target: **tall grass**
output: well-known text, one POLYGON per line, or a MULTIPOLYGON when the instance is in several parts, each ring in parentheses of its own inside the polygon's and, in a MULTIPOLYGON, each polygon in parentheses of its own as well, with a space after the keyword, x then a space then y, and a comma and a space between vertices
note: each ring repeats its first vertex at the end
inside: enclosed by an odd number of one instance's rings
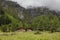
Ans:
MULTIPOLYGON (((3 35, 0 35, 0 40, 60 40, 60 33, 56 32, 57 33, 52 33, 44 32, 40 32, 42 33, 37 35, 35 34, 33 33, 35 32, 14 32, 13 34, 15 35, 11 35, 11 33, 7 33, 6 32, 7 36, 5 35, 1 36, 3 35)), ((1 34, 6 34, 4 33, 0 33, 1 34)))

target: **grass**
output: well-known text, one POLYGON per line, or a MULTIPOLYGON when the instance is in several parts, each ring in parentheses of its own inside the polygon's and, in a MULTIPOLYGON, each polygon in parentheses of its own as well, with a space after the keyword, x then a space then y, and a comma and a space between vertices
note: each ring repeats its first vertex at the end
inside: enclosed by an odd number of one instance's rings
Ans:
POLYGON ((36 34, 38 35, 33 34, 36 32, 13 32, 13 36, 12 33, 0 33, 0 40, 60 40, 60 33, 56 32, 57 33, 51 33, 45 32, 41 32, 41 34, 36 34), (4 34, 4 35, 3 36, 3 34, 4 34))

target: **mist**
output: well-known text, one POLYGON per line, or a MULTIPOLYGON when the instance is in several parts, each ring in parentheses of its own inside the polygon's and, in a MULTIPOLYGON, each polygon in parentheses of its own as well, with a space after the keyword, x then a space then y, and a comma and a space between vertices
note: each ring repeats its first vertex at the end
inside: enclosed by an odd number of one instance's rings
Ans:
POLYGON ((27 8, 31 6, 32 7, 39 7, 44 6, 54 10, 59 10, 60 12, 60 0, 10 0, 16 2, 20 5, 25 8, 27 8))

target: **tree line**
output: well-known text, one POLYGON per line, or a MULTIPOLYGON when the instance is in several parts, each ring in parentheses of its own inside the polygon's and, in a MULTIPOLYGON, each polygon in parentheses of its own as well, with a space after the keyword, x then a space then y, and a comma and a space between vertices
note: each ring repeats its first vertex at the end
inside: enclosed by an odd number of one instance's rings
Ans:
POLYGON ((33 18, 30 19, 32 20, 27 20, 26 18, 22 19, 17 19, 10 15, 6 12, 6 13, 2 10, 0 10, 0 30, 4 32, 6 32, 15 31, 19 29, 20 28, 27 29, 31 28, 30 29, 34 30, 47 31, 56 32, 56 31, 60 32, 60 16, 54 15, 52 13, 44 15, 37 16, 33 18), (26 22, 27 21, 29 22, 26 22))
POLYGON ((40 30, 39 31, 51 31, 51 32, 60 32, 60 16, 55 11, 50 11, 47 8, 44 8, 43 11, 42 8, 36 8, 36 9, 33 9, 33 10, 32 9, 30 10, 30 9, 28 11, 25 10, 25 12, 23 13, 24 14, 24 16, 26 16, 26 17, 24 17, 24 19, 19 19, 19 18, 18 19, 15 13, 16 10, 14 8, 11 7, 12 12, 7 12, 11 10, 8 10, 7 8, 3 9, 0 2, 0 30, 4 32, 12 32, 12 31, 17 31, 19 28, 22 28, 26 30, 26 29, 30 29, 34 31, 40 30), (34 16, 34 12, 36 15, 34 16), (13 10, 15 10, 14 13, 13 10), (32 15, 32 18, 31 15, 32 15), (12 15, 12 14, 14 14, 12 15), (32 10, 32 11, 31 11, 32 10), (24 13, 25 13, 25 14, 24 13), (32 15, 33 14, 33 15, 32 15), (36 16, 37 15, 37 16, 36 16), (33 16, 34 16, 34 17, 33 16))

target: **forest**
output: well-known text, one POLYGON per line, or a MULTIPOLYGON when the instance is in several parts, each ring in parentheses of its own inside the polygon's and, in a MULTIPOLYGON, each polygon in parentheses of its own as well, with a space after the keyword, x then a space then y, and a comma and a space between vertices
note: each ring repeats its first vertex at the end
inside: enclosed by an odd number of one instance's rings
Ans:
POLYGON ((17 30, 22 28, 22 29, 26 30, 29 29, 33 31, 37 30, 36 31, 38 30, 41 31, 47 31, 56 32, 60 32, 60 12, 59 11, 57 12, 54 10, 49 10, 49 8, 44 7, 40 7, 34 8, 26 9, 17 4, 17 3, 10 1, 1 0, 0 3, 0 30, 3 32, 12 32, 17 31, 17 30), (20 9, 19 10, 19 8, 20 8, 20 9))

